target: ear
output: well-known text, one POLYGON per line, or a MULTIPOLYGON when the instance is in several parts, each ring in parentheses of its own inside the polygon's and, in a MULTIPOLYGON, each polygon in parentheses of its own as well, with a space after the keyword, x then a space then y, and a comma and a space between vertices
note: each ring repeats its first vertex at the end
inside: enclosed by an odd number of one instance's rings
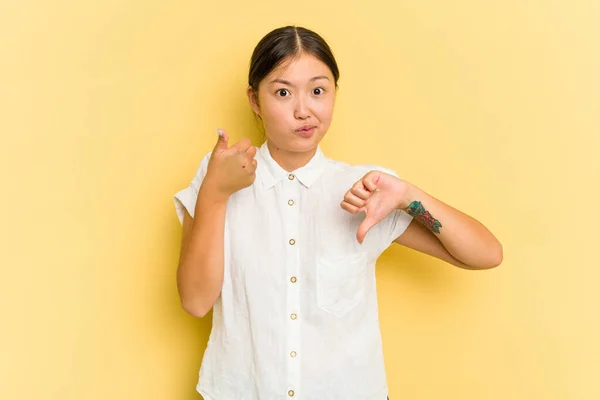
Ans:
POLYGON ((260 107, 258 103, 258 99, 257 94, 252 88, 251 86, 248 86, 247 90, 247 94, 250 105, 255 113, 260 117, 260 107))

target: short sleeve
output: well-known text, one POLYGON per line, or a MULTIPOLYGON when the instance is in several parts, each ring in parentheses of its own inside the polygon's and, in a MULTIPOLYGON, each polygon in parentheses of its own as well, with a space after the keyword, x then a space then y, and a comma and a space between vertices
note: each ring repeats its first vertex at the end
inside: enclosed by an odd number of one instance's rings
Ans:
POLYGON ((177 216, 182 225, 185 212, 185 209, 193 218, 198 193, 202 182, 206 174, 211 153, 210 151, 208 154, 203 157, 195 175, 189 185, 189 186, 177 192, 174 196, 174 203, 177 216))
POLYGON ((396 210, 388 216, 389 220, 389 226, 388 230, 389 234, 386 241, 389 246, 392 242, 405 232, 411 222, 412 222, 413 218, 414 217, 402 210, 396 210))
MULTIPOLYGON (((376 232, 377 244, 379 247, 379 251, 382 252, 392 244, 394 240, 404 233, 414 218, 409 214, 403 210, 398 209, 393 211, 373 228, 376 232)), ((369 165, 365 167, 369 170, 377 170, 394 176, 400 178, 394 171, 377 165, 369 165)))
MULTIPOLYGON (((388 216, 389 220, 388 222, 389 224, 387 231, 389 233, 386 242, 388 246, 403 233, 408 227, 414 218, 406 212, 398 209, 393 212, 388 216)), ((400 179, 400 177, 393 170, 385 169, 384 171, 400 179)))

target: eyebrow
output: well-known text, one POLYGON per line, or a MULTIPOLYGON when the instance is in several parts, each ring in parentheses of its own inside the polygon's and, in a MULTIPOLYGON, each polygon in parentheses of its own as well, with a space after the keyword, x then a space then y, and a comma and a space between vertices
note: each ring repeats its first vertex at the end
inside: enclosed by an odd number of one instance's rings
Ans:
MULTIPOLYGON (((290 86, 292 86, 294 85, 290 82, 286 80, 276 78, 271 81, 270 84, 279 83, 290 86)), ((312 78, 309 80, 310 82, 322 79, 326 79, 328 80, 330 79, 326 76, 322 75, 318 76, 316 76, 312 78)))

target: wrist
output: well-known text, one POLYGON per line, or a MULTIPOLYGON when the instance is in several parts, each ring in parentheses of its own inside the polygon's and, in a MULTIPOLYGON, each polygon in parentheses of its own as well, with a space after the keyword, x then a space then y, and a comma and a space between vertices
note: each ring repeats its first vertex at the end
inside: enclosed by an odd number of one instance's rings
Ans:
POLYGON ((404 182, 404 187, 401 191, 400 199, 397 208, 406 212, 412 203, 418 201, 418 193, 419 189, 413 185, 407 182, 404 182))
POLYGON ((229 199, 230 195, 222 192, 218 187, 209 180, 204 180, 199 190, 198 198, 197 202, 199 203, 215 205, 226 205, 229 199))

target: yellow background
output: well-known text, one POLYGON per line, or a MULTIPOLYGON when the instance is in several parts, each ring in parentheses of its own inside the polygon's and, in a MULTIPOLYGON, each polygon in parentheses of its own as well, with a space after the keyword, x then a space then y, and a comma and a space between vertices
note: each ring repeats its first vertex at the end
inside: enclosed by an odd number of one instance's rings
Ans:
POLYGON ((322 146, 328 156, 352 163, 377 163, 393 169, 405 179, 485 223, 505 245, 503 266, 489 271, 465 271, 395 245, 379 260, 378 279, 382 329, 391 400, 600 399, 600 297, 596 288, 600 282, 598 196, 600 181, 600 1, 377 1, 226 2, 134 0, 76 1, 10 1, 0 3, 0 203, 0 399, 13 400, 197 399, 195 384, 211 321, 193 319, 180 309, 174 278, 181 235, 171 196, 189 183, 202 156, 214 146, 217 126, 227 129, 235 140, 249 135, 258 146, 260 137, 245 97, 248 61, 255 43, 272 28, 294 23, 319 31, 332 46, 342 71, 335 120, 322 146))

